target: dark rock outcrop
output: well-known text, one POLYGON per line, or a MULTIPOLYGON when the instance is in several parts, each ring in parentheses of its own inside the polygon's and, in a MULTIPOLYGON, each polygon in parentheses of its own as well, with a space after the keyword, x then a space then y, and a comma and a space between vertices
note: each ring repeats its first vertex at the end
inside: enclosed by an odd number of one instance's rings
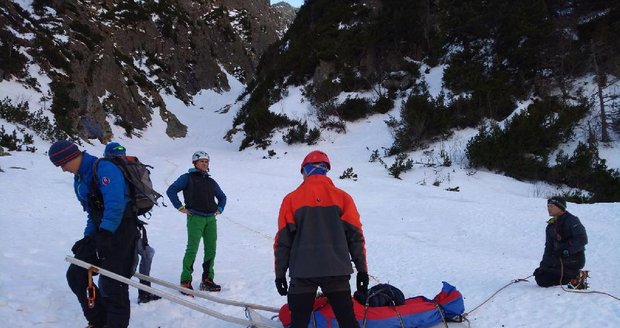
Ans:
POLYGON ((161 94, 170 94, 188 104, 193 103, 193 95, 206 88, 220 92, 229 90, 227 73, 244 82, 253 78, 259 59, 268 46, 280 38, 292 21, 292 17, 269 5, 269 1, 224 0, 218 1, 193 1, 187 0, 145 1, 88 1, 34 0, 31 8, 24 8, 12 1, 1 0, 0 29, 3 39, 10 40, 2 46, 4 54, 13 52, 12 56, 0 55, 0 79, 17 79, 34 87, 44 89, 28 72, 28 67, 39 66, 45 75, 51 78, 51 109, 59 126, 70 134, 86 139, 110 140, 113 136, 108 120, 124 128, 128 135, 140 135, 140 131, 148 127, 156 113, 167 123, 166 133, 173 138, 186 136, 186 128, 166 106, 161 94))

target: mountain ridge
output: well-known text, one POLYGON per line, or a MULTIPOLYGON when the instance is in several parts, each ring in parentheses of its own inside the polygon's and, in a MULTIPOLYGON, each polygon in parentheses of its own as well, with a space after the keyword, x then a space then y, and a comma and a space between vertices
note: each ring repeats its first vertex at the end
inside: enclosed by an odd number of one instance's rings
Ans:
POLYGON ((52 105, 44 109, 53 112, 58 126, 69 134, 85 139, 109 140, 112 136, 108 117, 115 124, 125 128, 125 133, 139 135, 148 125, 153 115, 157 110, 167 123, 165 131, 170 138, 184 137, 187 128, 166 107, 159 93, 173 94, 187 105, 198 91, 208 89, 225 92, 229 87, 224 71, 229 72, 242 81, 253 78, 258 60, 267 47, 282 35, 294 17, 292 7, 281 6, 271 7, 268 2, 230 0, 216 1, 122 1, 80 1, 74 4, 62 1, 34 1, 25 9, 15 1, 4 1, 8 3, 0 18, 0 30, 11 42, 5 44, 4 50, 18 54, 0 62, 0 75, 3 79, 20 78, 25 85, 40 88, 28 73, 28 67, 34 65, 52 80, 47 101, 52 105))

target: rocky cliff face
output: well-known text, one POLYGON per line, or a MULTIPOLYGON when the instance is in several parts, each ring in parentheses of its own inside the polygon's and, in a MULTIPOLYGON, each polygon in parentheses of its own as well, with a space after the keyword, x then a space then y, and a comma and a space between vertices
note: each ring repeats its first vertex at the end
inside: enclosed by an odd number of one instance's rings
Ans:
POLYGON ((280 8, 271 7, 268 1, 222 0, 166 0, 121 0, 88 1, 34 0, 31 7, 23 8, 14 1, 1 0, 0 31, 5 42, 0 46, 0 79, 18 79, 35 87, 36 83, 28 73, 28 68, 35 63, 51 78, 51 110, 54 114, 58 125, 71 134, 84 138, 106 141, 113 137, 108 121, 123 127, 128 135, 138 135, 150 122, 156 110, 167 123, 166 133, 171 137, 184 137, 187 128, 166 107, 160 95, 163 91, 191 104, 193 95, 204 88, 223 92, 229 89, 227 73, 245 82, 253 77, 260 57, 268 46, 280 38, 293 19, 280 8))
POLYGON ((293 7, 289 4, 285 2, 279 2, 272 5, 272 8, 281 15, 279 20, 281 25, 279 29, 288 29, 288 26, 293 22, 295 18, 297 13, 297 9, 293 7))

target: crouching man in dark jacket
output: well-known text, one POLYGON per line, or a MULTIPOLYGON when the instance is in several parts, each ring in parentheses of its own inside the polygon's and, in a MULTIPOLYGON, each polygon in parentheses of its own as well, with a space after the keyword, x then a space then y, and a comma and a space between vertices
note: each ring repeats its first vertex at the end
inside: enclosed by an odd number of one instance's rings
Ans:
POLYGON ((563 198, 555 196, 549 199, 547 204, 548 212, 551 217, 546 228, 546 239, 543 257, 538 268, 534 272, 535 279, 538 285, 542 287, 548 287, 563 284, 569 284, 569 288, 586 288, 582 279, 585 279, 584 274, 581 270, 585 264, 585 246, 588 241, 585 228, 577 217, 566 211, 566 202, 563 198))
MULTIPOLYGON (((48 152, 51 162, 64 171, 74 174, 74 190, 78 199, 87 215, 87 221, 84 233, 84 238, 75 243, 72 250, 77 258, 128 278, 132 276, 135 265, 136 256, 135 247, 138 236, 137 219, 130 201, 128 190, 123 174, 117 166, 109 161, 103 160, 98 163, 97 172, 93 172, 96 157, 79 150, 75 144, 69 141, 58 141, 52 145, 48 152)), ((99 277, 99 289, 95 286, 94 300, 87 300, 88 270, 71 264, 67 272, 68 284, 80 303, 84 315, 91 327, 125 328, 129 326, 130 308, 128 285, 104 276, 99 277)))

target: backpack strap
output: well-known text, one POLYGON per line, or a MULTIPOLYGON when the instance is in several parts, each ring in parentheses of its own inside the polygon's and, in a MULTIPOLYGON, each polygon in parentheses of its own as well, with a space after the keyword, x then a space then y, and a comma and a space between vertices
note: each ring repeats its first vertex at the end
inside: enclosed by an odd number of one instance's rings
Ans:
POLYGON ((93 176, 93 181, 97 182, 99 178, 98 175, 98 171, 97 173, 99 163, 101 159, 102 158, 97 158, 93 164, 92 168, 93 176))
POLYGON ((100 216, 102 215, 98 214, 103 212, 104 205, 103 200, 103 196, 97 184, 99 178, 97 174, 97 170, 99 162, 98 158, 94 163, 92 168, 93 176, 91 180, 88 184, 88 204, 89 210, 94 212, 90 214, 98 213, 92 217, 96 221, 100 221, 100 216))
POLYGON ((139 228, 141 232, 141 236, 142 242, 145 247, 149 245, 148 240, 147 231, 145 227, 145 222, 139 219, 138 220, 138 228, 139 228))

